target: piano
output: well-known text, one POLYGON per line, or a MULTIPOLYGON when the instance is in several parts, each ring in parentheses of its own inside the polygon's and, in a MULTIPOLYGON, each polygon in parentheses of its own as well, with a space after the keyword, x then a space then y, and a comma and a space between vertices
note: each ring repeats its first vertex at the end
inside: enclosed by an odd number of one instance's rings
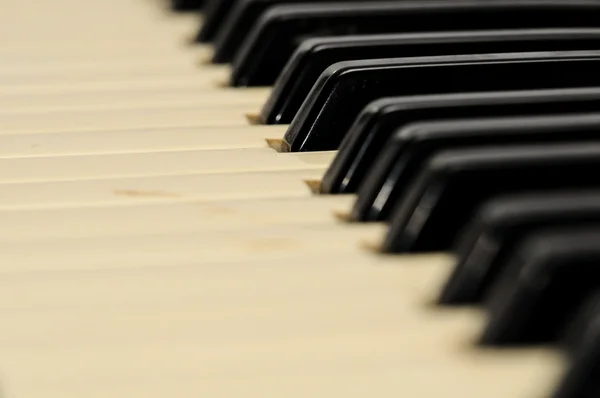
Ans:
POLYGON ((600 393, 600 185, 600 4, 599 0, 377 0, 178 0, 0 1, 0 398, 229 398, 306 397, 590 398, 600 393))

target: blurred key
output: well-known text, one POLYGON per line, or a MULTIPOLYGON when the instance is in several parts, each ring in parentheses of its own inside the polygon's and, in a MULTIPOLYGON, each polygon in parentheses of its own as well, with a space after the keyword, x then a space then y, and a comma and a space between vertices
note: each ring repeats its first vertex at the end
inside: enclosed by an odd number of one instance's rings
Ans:
POLYGON ((600 144, 579 143, 575 144, 534 145, 514 147, 494 146, 490 147, 443 151, 431 158, 418 174, 409 188, 407 197, 399 202, 391 217, 390 228, 381 249, 386 252, 425 252, 447 250, 481 204, 495 196, 517 193, 533 192, 538 193, 562 189, 583 189, 600 187, 600 175, 588 172, 600 166, 600 144))
POLYGON ((554 0, 500 0, 494 1, 464 0, 442 1, 379 1, 354 3, 308 4, 283 5, 270 8, 258 21, 250 32, 234 58, 231 84, 235 86, 252 86, 271 85, 302 40, 311 37, 354 35, 360 34, 479 30, 524 28, 597 27, 600 20, 600 1, 574 0, 566 2, 558 2, 554 0))
POLYGON ((597 396, 600 392, 599 388, 600 372, 600 329, 598 325, 600 321, 600 292, 597 291, 590 295, 576 316, 566 335, 567 344, 566 348, 570 366, 555 392, 554 398, 581 398, 597 396))
POLYGON ((600 287, 600 225, 584 229, 561 228, 530 235, 512 254, 507 268, 493 289, 486 303, 489 314, 488 322, 481 338, 481 343, 487 345, 499 345, 533 343, 540 343, 559 339, 573 319, 577 311, 588 296, 600 287))
POLYGON ((250 32, 264 14, 273 7, 280 4, 285 5, 300 3, 309 7, 313 4, 322 3, 331 3, 342 2, 346 3, 355 1, 365 3, 364 0, 238 0, 234 0, 229 11, 220 28, 215 38, 215 52, 211 62, 218 64, 227 63, 232 61, 250 32))
POLYGON ((225 19, 236 1, 237 0, 206 0, 203 10, 203 23, 196 37, 196 41, 200 43, 209 43, 213 41, 218 31, 223 25, 225 19))
POLYGON ((490 287, 504 268, 509 256, 524 237, 537 231, 559 226, 580 226, 588 224, 600 224, 600 191, 567 191, 538 195, 520 195, 497 198, 486 204, 478 211, 454 246, 457 259, 456 265, 439 298, 439 302, 446 305, 461 305, 478 303, 486 297, 490 287))

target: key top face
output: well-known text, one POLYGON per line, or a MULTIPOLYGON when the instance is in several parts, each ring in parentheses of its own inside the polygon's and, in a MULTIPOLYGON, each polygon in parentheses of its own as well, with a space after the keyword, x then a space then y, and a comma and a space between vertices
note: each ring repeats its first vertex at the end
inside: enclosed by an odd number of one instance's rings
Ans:
POLYGON ((206 3, 203 9, 204 20, 195 40, 200 43, 209 43, 214 40, 219 29, 222 28, 229 12, 236 2, 236 0, 211 0, 204 2, 206 3))
POLYGON ((501 0, 490 2, 471 0, 443 1, 397 1, 276 6, 268 10, 256 23, 234 58, 231 82, 233 86, 255 86, 272 85, 290 57, 303 39, 314 37, 385 33, 403 33, 529 28, 599 27, 600 2, 576 0, 564 2, 548 0, 517 1, 501 0))
MULTIPOLYGON (((441 119, 468 118, 502 116, 561 114, 572 112, 591 112, 600 109, 600 88, 574 89, 455 94, 392 98, 377 100, 366 107, 360 114, 345 136, 333 161, 323 178, 321 185, 321 192, 326 194, 345 193, 355 193, 358 189, 383 150, 385 144, 395 131, 410 123, 441 119)), ((376 184, 373 174, 368 180, 371 187, 376 184)))
POLYGON ((396 96, 526 89, 591 87, 600 84, 600 77, 596 72, 600 57, 600 52, 571 52, 499 54, 407 58, 363 61, 349 61, 336 64, 326 70, 319 79, 286 132, 284 139, 287 150, 294 152, 332 150, 337 149, 354 120, 367 104, 379 98, 396 96))
POLYGON ((416 34, 396 34, 317 38, 304 41, 293 55, 277 79, 272 92, 261 112, 261 124, 286 124, 290 123, 318 78, 325 69, 335 63, 344 61, 417 56, 434 56, 501 52, 526 51, 592 50, 600 49, 600 29, 540 29, 534 30, 487 31, 463 32, 440 32, 416 34))
POLYGON ((219 30, 215 40, 215 53, 212 62, 218 64, 231 62, 243 43, 249 33, 263 14, 271 8, 277 5, 299 3, 304 3, 308 5, 312 3, 328 3, 361 1, 365 0, 238 0, 230 5, 230 10, 222 24, 222 29, 219 30))
POLYGON ((430 156, 440 151, 490 145, 501 146, 523 144, 586 141, 600 141, 600 114, 577 114, 562 116, 500 118, 483 118, 472 120, 462 120, 416 123, 398 131, 386 146, 385 151, 375 165, 358 193, 358 197, 351 215, 354 221, 379 221, 388 219, 392 209, 408 192, 409 184, 430 156))
POLYGON ((600 191, 577 191, 562 193, 552 193, 545 195, 529 195, 499 198, 485 204, 469 224, 455 246, 457 263, 439 298, 441 304, 454 305, 474 304, 480 302, 487 294, 489 288, 506 266, 507 257, 512 253, 523 238, 537 231, 554 227, 579 226, 587 224, 600 224, 600 191))
POLYGON ((600 288, 600 225, 583 230, 559 229, 549 232, 534 234, 524 242, 511 257, 507 268, 491 292, 486 304, 489 319, 481 338, 481 343, 487 345, 498 345, 532 343, 544 343, 558 339, 565 331, 565 327, 573 321, 573 317, 589 295, 600 288))
POLYGON ((496 196, 529 192, 536 193, 568 189, 588 189, 600 187, 600 175, 588 172, 600 164, 600 143, 563 144, 509 147, 491 147, 443 151, 432 157, 417 176, 407 191, 407 196, 399 201, 391 217, 390 227, 382 247, 384 252, 424 252, 448 250, 480 205, 496 196))

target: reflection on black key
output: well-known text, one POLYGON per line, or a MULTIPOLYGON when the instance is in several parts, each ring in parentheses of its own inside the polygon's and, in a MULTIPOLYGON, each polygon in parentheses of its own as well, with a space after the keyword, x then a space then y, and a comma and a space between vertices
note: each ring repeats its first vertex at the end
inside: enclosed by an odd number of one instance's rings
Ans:
POLYGON ((379 221, 388 219, 391 211, 401 199, 409 193, 409 185, 428 159, 434 154, 442 150, 459 149, 488 145, 504 146, 521 144, 590 141, 600 142, 600 113, 584 114, 576 114, 553 116, 528 116, 497 118, 478 118, 474 119, 416 123, 399 130, 387 144, 385 149, 358 192, 358 198, 352 210, 351 217, 353 221, 379 221))
POLYGON ((596 50, 600 49, 600 29, 540 29, 535 30, 484 31, 470 32, 442 32, 411 34, 370 35, 360 36, 330 37, 306 40, 292 56, 276 81, 270 96, 261 111, 260 122, 264 124, 286 124, 290 123, 318 78, 326 68, 337 62, 356 60, 433 55, 438 56, 445 55, 533 51, 596 50))
POLYGON ((559 229, 531 235, 515 250, 505 271, 491 292, 486 304, 488 312, 488 322, 481 338, 481 343, 487 345, 521 344, 526 343, 544 343, 559 339, 588 295, 600 288, 600 225, 586 229, 559 229))
POLYGON ((445 151, 432 157, 423 168, 392 215, 390 227, 382 248, 385 252, 423 252, 447 250, 482 203, 496 196, 507 194, 552 191, 563 189, 575 189, 600 188, 600 173, 589 172, 600 167, 600 144, 587 143, 575 144, 561 144, 512 147, 492 147, 445 151))
POLYGON ((439 300, 441 304, 453 305, 472 304, 479 302, 485 297, 491 285, 506 266, 507 258, 526 235, 544 229, 560 226, 580 226, 588 224, 600 224, 600 190, 598 191, 582 191, 562 192, 539 195, 518 195, 499 198, 485 204, 476 214, 455 246, 457 262, 452 274, 442 291, 439 300))
POLYGON ((304 38, 315 37, 384 33, 399 33, 445 31, 534 28, 583 27, 600 27, 600 2, 585 0, 560 1, 552 0, 499 0, 491 1, 469 0, 437 1, 379 1, 352 3, 302 4, 274 7, 268 10, 255 25, 234 58, 231 83, 236 86, 261 86, 272 85, 287 61, 304 38))
MULTIPOLYGON (((342 193, 355 193, 380 155, 386 143, 395 131, 413 122, 441 119, 445 120, 463 118, 491 117, 495 116, 561 114, 572 112, 589 112, 600 111, 600 88, 544 90, 530 91, 452 94, 388 98, 374 101, 363 110, 341 143, 339 150, 323 178, 321 186, 321 193, 329 194, 342 193)), ((373 187, 375 176, 371 174, 368 181, 373 187)))
POLYGON ((600 61, 600 52, 561 52, 539 53, 499 54, 406 58, 381 60, 351 61, 335 64, 324 72, 288 129, 284 137, 286 148, 293 152, 329 150, 337 149, 356 117, 366 105, 376 99, 391 96, 525 89, 583 87, 600 86, 600 76, 597 72, 600 61))

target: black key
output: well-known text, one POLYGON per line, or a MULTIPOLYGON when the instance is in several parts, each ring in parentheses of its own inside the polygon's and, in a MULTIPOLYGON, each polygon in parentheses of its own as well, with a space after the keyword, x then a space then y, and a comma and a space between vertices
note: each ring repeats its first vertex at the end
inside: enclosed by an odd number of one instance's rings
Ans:
POLYGON ((171 5, 173 10, 180 11, 193 11, 200 10, 204 2, 203 0, 171 0, 171 5))
POLYGON ((600 61, 600 52, 568 52, 468 55, 408 58, 344 62, 333 65, 324 72, 304 103, 284 136, 284 149, 294 152, 332 150, 337 149, 356 117, 368 103, 379 98, 395 96, 529 89, 583 87, 600 86, 600 76, 597 72, 600 61))
POLYGON ((532 235, 525 239, 512 255, 507 268, 493 288, 486 303, 488 322, 479 341, 485 345, 496 345, 546 343, 558 340, 566 331, 567 326, 573 322, 577 311, 589 296, 600 288, 600 225, 583 229, 561 229, 545 231, 532 235))
POLYGON ((600 321, 600 292, 596 291, 588 297, 575 318, 575 320, 569 327, 565 337, 566 348, 570 366, 552 396, 554 398, 584 398, 600 396, 600 329, 598 325, 600 321))
POLYGON ((231 82, 234 86, 271 86, 301 41, 313 37, 384 33, 430 32, 529 28, 600 27, 600 2, 585 0, 560 1, 554 0, 507 0, 485 1, 477 0, 399 1, 322 4, 302 4, 272 7, 260 18, 248 35, 234 58, 231 82))
POLYGON ((227 63, 232 61, 250 32, 262 15, 268 10, 274 6, 282 4, 288 4, 300 3, 305 4, 310 7, 316 3, 323 3, 350 2, 359 1, 364 3, 364 0, 236 0, 231 6, 231 8, 215 39, 215 50, 212 62, 218 64, 227 63))
POLYGON ((392 215, 390 227, 382 248, 386 252, 423 252, 448 250, 453 242, 481 204, 495 196, 518 193, 535 193, 558 190, 600 188, 600 173, 589 172, 600 166, 600 143, 557 144, 510 147, 490 147, 443 151, 430 159, 407 190, 408 194, 398 204, 392 215))
POLYGON ((475 304, 483 300, 492 284, 505 267, 507 259, 524 237, 530 234, 541 230, 559 226, 580 226, 588 224, 600 224, 600 190, 598 191, 585 191, 563 192, 539 195, 510 196, 496 199, 484 205, 477 213, 455 245, 457 262, 452 274, 442 290, 439 300, 440 304, 451 305, 475 304))
POLYGON ((388 143, 359 190, 357 199, 351 213, 351 219, 355 221, 378 221, 387 220, 397 203, 408 194, 411 182, 431 156, 439 151, 461 149, 483 146, 514 146, 520 144, 547 143, 585 141, 600 141, 600 113, 586 114, 576 113, 571 115, 503 117, 499 118, 483 118, 416 123, 399 130, 388 143))
MULTIPOLYGON (((361 112, 341 143, 339 150, 323 178, 321 185, 321 193, 329 194, 342 193, 355 193, 383 149, 385 144, 395 131, 413 122, 427 120, 504 116, 558 114, 577 112, 600 111, 600 88, 579 89, 545 90, 529 91, 453 94, 389 98, 378 100, 370 104, 361 112)), ((373 175, 369 181, 374 184, 373 175)))
POLYGON ((224 22, 234 3, 239 0, 208 0, 204 6, 203 10, 204 18, 202 26, 197 34, 196 41, 200 43, 211 43, 215 38, 219 29, 223 27, 224 22))
POLYGON ((293 55, 277 79, 270 96, 261 111, 260 122, 264 124, 286 124, 290 123, 318 78, 326 68, 335 63, 344 61, 417 56, 430 56, 510 52, 594 50, 600 49, 600 29, 540 29, 536 30, 480 31, 472 32, 442 32, 411 34, 372 35, 360 36, 330 37, 305 40, 293 55))

